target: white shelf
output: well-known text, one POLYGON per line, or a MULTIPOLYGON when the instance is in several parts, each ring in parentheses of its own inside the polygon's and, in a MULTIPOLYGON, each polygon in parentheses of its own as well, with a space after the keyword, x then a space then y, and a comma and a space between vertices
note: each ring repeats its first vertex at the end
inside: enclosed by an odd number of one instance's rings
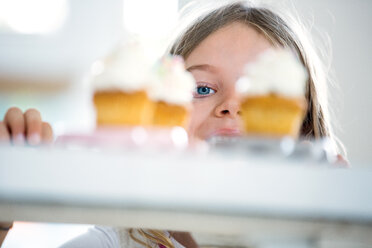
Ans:
POLYGON ((116 225, 132 227, 147 227, 163 229, 188 230, 206 233, 224 233, 238 235, 249 232, 251 238, 262 237, 262 232, 281 235, 286 237, 297 235, 308 237, 317 233, 332 233, 336 230, 350 230, 351 232, 338 238, 350 238, 372 243, 370 236, 372 232, 372 170, 366 169, 336 169, 311 162, 302 163, 298 160, 278 159, 259 156, 250 157, 217 152, 200 154, 176 151, 162 152, 129 150, 96 151, 92 149, 69 150, 62 148, 39 148, 2 146, 0 150, 0 220, 15 220, 116 225))

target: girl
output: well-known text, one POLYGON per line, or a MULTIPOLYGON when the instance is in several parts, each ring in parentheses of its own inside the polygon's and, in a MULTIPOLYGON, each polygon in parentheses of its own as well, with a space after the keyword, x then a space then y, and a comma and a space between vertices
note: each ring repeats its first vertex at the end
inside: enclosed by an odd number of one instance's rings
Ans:
MULTIPOLYGON (((181 34, 170 49, 170 54, 183 56, 187 70, 192 73, 197 83, 197 88, 194 93, 194 109, 191 120, 189 132, 190 136, 202 139, 207 139, 214 135, 239 135, 239 100, 235 92, 235 83, 242 74, 244 65, 254 60, 257 56, 268 48, 279 47, 290 49, 296 54, 307 70, 309 77, 306 88, 306 96, 308 107, 301 131, 302 138, 311 139, 318 139, 323 137, 334 138, 329 121, 326 94, 326 77, 319 59, 300 27, 297 23, 269 9, 252 5, 242 1, 227 4, 217 8, 201 16, 181 34)), ((105 227, 96 227, 85 234, 67 243, 62 247, 198 247, 189 233, 153 230, 131 229, 120 229, 105 227)), ((24 132, 27 136, 27 142, 31 144, 37 144, 43 141, 50 142, 52 138, 52 132, 49 124, 42 122, 39 112, 35 110, 28 110, 23 114, 18 108, 10 108, 0 126, 0 138, 10 140, 17 144, 25 142, 24 132)))

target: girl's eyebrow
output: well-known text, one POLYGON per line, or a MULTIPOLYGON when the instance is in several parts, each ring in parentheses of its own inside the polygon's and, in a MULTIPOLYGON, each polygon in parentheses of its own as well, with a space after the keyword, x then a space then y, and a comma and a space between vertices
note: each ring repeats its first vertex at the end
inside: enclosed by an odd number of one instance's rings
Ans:
POLYGON ((217 69, 216 67, 209 64, 202 64, 198 65, 194 65, 187 68, 186 70, 190 72, 194 70, 199 70, 211 72, 215 72, 217 69))

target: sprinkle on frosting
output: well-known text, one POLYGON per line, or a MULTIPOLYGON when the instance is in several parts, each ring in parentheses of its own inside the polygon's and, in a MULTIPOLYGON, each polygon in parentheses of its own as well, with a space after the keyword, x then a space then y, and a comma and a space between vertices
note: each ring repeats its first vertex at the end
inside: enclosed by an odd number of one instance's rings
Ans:
POLYGON ((236 90, 240 93, 246 95, 264 95, 272 93, 293 97, 305 96, 305 87, 308 76, 306 70, 299 60, 295 57, 293 53, 285 49, 269 49, 259 56, 256 61, 253 62, 246 65, 244 69, 244 75, 236 82, 236 90))
POLYGON ((196 86, 195 81, 191 73, 185 70, 184 63, 182 58, 178 56, 168 56, 161 59, 154 67, 152 72, 150 76, 150 89, 149 94, 151 98, 157 101, 164 101, 169 103, 178 104, 182 105, 191 103, 193 97, 192 93, 196 86))

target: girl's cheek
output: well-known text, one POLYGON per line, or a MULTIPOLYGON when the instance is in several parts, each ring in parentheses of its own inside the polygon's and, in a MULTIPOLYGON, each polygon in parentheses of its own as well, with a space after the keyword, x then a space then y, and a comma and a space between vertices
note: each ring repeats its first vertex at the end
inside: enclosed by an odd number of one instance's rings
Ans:
POLYGON ((204 135, 200 132, 204 131, 203 126, 207 124, 210 116, 211 116, 211 114, 213 103, 210 99, 205 98, 203 99, 198 99, 194 100, 193 105, 193 110, 191 114, 189 129, 189 133, 191 137, 195 137, 195 136, 199 137, 204 135))
POLYGON ((201 120, 200 113, 200 109, 197 103, 193 102, 193 109, 190 116, 190 120, 189 127, 188 131, 190 136, 193 137, 196 135, 195 133, 197 129, 197 126, 199 126, 200 118, 201 120))

